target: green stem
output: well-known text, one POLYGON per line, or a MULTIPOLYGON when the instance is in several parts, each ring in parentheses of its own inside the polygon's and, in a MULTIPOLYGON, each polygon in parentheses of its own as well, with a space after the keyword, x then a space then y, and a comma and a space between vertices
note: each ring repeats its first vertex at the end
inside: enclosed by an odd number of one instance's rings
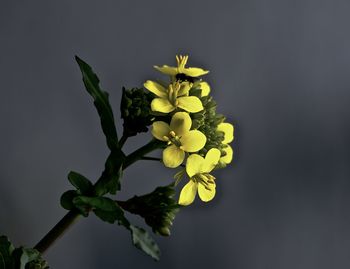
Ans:
POLYGON ((119 141, 119 147, 122 148, 126 141, 127 141, 128 137, 127 135, 123 134, 120 140, 119 141))
MULTIPOLYGON (((79 219, 80 214, 76 210, 71 210, 46 234, 34 248, 38 250, 39 252, 43 253, 58 239, 79 219)), ((124 170, 129 166, 139 160, 143 158, 143 156, 151 152, 164 146, 164 142, 156 140, 152 140, 142 147, 132 153, 126 157, 124 162, 123 169, 124 170)), ((127 138, 123 136, 120 141, 125 142, 127 138)))
MULTIPOLYGON (((160 158, 152 157, 144 156, 140 159, 142 160, 157 161, 159 162, 163 160, 160 158)), ((179 165, 182 167, 187 167, 183 164, 179 165)))
POLYGON ((145 160, 158 161, 162 161, 162 159, 154 157, 143 156, 141 159, 141 160, 145 160))
POLYGON ((144 156, 145 155, 157 149, 164 147, 164 142, 157 140, 154 139, 142 147, 132 153, 126 157, 126 158, 123 165, 123 170, 135 162, 143 158, 144 156))
POLYGON ((71 210, 46 234, 34 248, 35 249, 42 253, 43 253, 58 239, 77 221, 80 215, 77 211, 75 211, 71 210))

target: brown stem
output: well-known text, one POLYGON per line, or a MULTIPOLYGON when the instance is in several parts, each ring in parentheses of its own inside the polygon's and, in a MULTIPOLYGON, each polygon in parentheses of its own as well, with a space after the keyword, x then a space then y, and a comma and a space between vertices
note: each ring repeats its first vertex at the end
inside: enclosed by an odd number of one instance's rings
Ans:
POLYGON ((43 254, 50 246, 68 230, 70 226, 72 226, 78 219, 80 215, 78 212, 71 210, 46 234, 34 248, 43 254))

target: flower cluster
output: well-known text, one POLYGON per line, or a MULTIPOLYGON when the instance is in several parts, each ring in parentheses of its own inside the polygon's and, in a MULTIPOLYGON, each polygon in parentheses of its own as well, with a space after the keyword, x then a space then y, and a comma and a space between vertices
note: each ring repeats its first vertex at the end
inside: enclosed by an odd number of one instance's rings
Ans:
POLYGON ((216 113, 216 103, 210 95, 211 89, 208 83, 199 77, 206 75, 209 71, 193 67, 186 67, 188 56, 176 56, 177 66, 173 67, 165 65, 161 66, 153 66, 160 72, 171 77, 169 82, 147 80, 143 86, 154 95, 150 105, 152 113, 159 116, 152 124, 152 134, 157 140, 164 141, 167 145, 162 154, 162 161, 166 167, 173 168, 184 166, 175 176, 177 184, 186 173, 189 180, 180 193, 179 205, 190 205, 198 194, 202 201, 207 202, 214 198, 216 191, 215 177, 211 174, 213 170, 224 167, 232 161, 233 151, 229 144, 233 141, 234 126, 226 122, 223 115, 216 113))

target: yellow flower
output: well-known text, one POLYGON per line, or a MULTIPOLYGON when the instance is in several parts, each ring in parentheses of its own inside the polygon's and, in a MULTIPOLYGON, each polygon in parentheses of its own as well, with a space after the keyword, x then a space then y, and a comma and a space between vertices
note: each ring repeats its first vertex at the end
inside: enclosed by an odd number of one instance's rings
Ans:
POLYGON ((201 132, 197 130, 190 130, 192 123, 192 121, 188 113, 184 112, 178 112, 173 115, 171 120, 170 125, 162 121, 157 121, 153 123, 152 128, 152 134, 155 138, 159 140, 168 142, 168 146, 163 152, 163 161, 164 165, 171 168, 175 168, 179 166, 183 161, 185 157, 185 152, 196 152, 202 149, 206 142, 206 136, 201 132))
POLYGON ((234 138, 234 127, 232 124, 223 122, 225 123, 220 123, 217 128, 217 130, 223 132, 224 134, 224 139, 221 143, 225 145, 224 146, 223 150, 225 151, 226 155, 220 158, 220 162, 227 164, 231 163, 231 162, 233 158, 233 150, 231 146, 227 144, 232 142, 234 138))
POLYGON ((163 73, 171 76, 175 76, 178 74, 184 74, 187 76, 192 77, 196 77, 204 75, 208 73, 209 73, 209 71, 201 69, 201 68, 190 67, 186 68, 185 66, 186 66, 188 60, 188 56, 187 55, 183 56, 182 55, 178 56, 177 54, 176 58, 177 62, 177 67, 172 67, 165 65, 161 67, 157 66, 154 66, 154 68, 163 73))
POLYGON ((234 127, 233 125, 229 123, 223 122, 224 123, 220 123, 217 127, 217 130, 223 132, 224 134, 224 140, 222 142, 223 144, 227 144, 232 142, 234 138, 234 127))
POLYGON ((201 81, 199 84, 201 90, 201 94, 202 98, 204 96, 208 96, 210 92, 211 88, 210 90, 210 85, 206 82, 205 81, 201 81))
POLYGON ((209 150, 204 158, 197 154, 193 154, 188 157, 186 165, 186 172, 190 178, 189 182, 185 185, 181 191, 178 204, 183 205, 187 205, 191 204, 194 200, 198 191, 199 196, 202 201, 207 202, 213 199, 216 193, 215 177, 209 174, 214 168, 217 164, 220 158, 221 153, 217 148, 213 148, 209 150))
POLYGON ((232 162, 233 156, 233 150, 231 146, 227 144, 226 144, 224 148, 223 147, 223 151, 227 154, 226 155, 220 158, 220 162, 222 162, 226 164, 228 164, 232 162))
POLYGON ((148 80, 144 83, 144 87, 156 95, 159 98, 154 98, 151 103, 151 110, 164 113, 169 113, 173 111, 178 108, 180 108, 191 113, 195 113, 203 110, 203 106, 199 98, 195 96, 188 96, 189 91, 192 85, 188 82, 175 82, 169 85, 168 90, 160 84, 156 82, 148 80))

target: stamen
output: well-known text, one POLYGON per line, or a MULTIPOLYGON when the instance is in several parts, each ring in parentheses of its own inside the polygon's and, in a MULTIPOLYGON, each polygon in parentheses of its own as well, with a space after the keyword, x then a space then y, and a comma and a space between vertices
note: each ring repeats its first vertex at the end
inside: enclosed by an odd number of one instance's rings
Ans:
POLYGON ((210 179, 208 179, 207 182, 211 184, 214 184, 215 183, 214 180, 210 179))
POLYGON ((209 190, 207 191, 211 191, 213 190, 209 187, 205 185, 204 184, 205 189, 209 190))
POLYGON ((178 55, 176 55, 176 58, 178 66, 180 65, 180 59, 178 55))
POLYGON ((187 63, 188 59, 188 55, 186 55, 187 56, 184 56, 183 62, 183 66, 184 68, 187 63))

